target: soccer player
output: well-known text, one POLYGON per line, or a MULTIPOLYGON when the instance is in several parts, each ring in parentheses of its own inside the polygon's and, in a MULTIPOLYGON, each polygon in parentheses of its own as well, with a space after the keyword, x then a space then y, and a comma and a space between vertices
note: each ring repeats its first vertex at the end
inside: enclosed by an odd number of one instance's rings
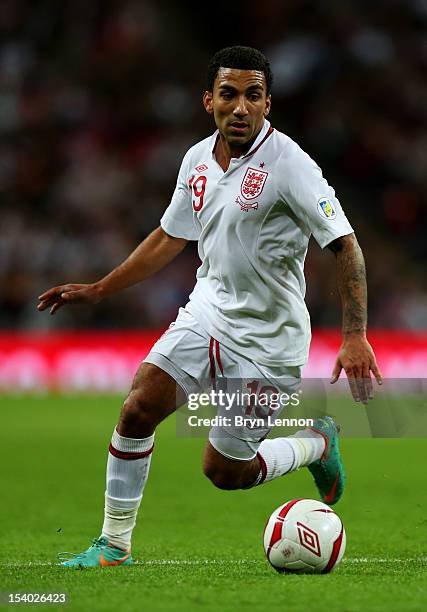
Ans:
MULTIPOLYGON (((322 248, 327 247, 335 253, 337 279, 343 310, 342 343, 333 369, 331 382, 336 382, 344 368, 354 400, 366 403, 372 396, 371 370, 380 384, 382 379, 372 349, 366 338, 367 296, 364 259, 352 229, 337 198, 314 161, 292 139, 274 129, 267 120, 270 111, 272 76, 268 60, 256 49, 236 46, 221 50, 211 59, 203 101, 206 111, 214 117, 217 132, 190 148, 184 156, 171 202, 157 227, 120 266, 94 284, 64 284, 42 293, 38 307, 53 314, 64 305, 97 302, 158 272, 181 252, 189 240, 197 240, 201 265, 197 272, 197 282, 186 306, 180 310, 176 321, 154 346, 137 373, 109 445, 104 523, 101 534, 86 551, 63 563, 68 566, 83 567, 131 564, 131 536, 149 472, 156 426, 177 408, 201 381, 217 377, 271 381, 281 389, 297 385, 309 352, 310 322, 304 299, 305 287, 303 265, 311 233, 322 248)), ((338 431, 331 417, 322 417, 311 427, 284 438, 264 439, 269 429, 231 428, 212 427, 205 450, 203 470, 214 485, 222 489, 251 488, 305 466, 309 468, 323 501, 332 505, 340 499, 344 484, 344 473, 338 447, 338 431)))

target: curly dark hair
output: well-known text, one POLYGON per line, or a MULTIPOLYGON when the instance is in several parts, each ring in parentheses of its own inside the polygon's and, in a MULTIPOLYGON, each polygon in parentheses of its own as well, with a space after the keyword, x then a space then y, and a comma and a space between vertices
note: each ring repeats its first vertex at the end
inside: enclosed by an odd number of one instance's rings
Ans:
POLYGON ((214 82, 220 67, 227 68, 232 68, 244 70, 253 70, 262 71, 265 76, 268 96, 271 92, 273 78, 269 61, 259 50, 250 47, 242 46, 234 46, 224 48, 215 53, 209 64, 207 74, 207 91, 213 91, 214 82))

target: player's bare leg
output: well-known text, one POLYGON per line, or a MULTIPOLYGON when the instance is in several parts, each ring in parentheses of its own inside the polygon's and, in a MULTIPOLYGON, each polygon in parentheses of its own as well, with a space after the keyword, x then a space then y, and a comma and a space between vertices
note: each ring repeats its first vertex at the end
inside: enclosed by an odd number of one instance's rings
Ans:
POLYGON ((146 482, 148 477, 154 443, 154 433, 157 425, 175 410, 178 404, 185 402, 185 396, 173 378, 153 364, 144 363, 137 372, 130 392, 124 403, 117 426, 114 430, 109 449, 107 468, 104 521, 101 537, 95 540, 88 550, 65 562, 65 566, 86 567, 131 564, 132 560, 130 556, 131 538, 146 482))
POLYGON ((258 456, 251 460, 236 460, 226 457, 216 450, 209 441, 207 442, 204 453, 203 462, 203 472, 217 488, 228 490, 243 489, 251 486, 255 481, 260 471, 260 462, 258 456))
POLYGON ((151 436, 158 424, 175 411, 177 406, 177 400, 182 404, 185 400, 185 395, 172 377, 154 364, 144 362, 140 367, 134 378, 131 390, 124 403, 117 427, 117 432, 122 436, 130 438, 139 438, 151 436))

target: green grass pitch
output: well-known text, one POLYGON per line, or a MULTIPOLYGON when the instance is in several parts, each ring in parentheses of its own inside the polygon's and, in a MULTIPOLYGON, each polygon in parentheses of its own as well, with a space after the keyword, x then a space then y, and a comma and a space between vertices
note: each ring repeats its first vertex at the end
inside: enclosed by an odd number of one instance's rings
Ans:
MULTIPOLYGON (((67 592, 69 601, 64 610, 166 611, 170 610, 239 611, 291 610, 295 611, 424 610, 427 605, 427 534, 425 461, 427 446, 426 439, 343 439, 342 450, 347 472, 347 485, 344 497, 336 508, 347 529, 347 549, 344 561, 332 574, 323 576, 280 575, 270 568, 263 555, 262 532, 266 520, 275 507, 294 497, 317 497, 309 472, 304 469, 253 490, 233 492, 218 491, 203 477, 200 466, 203 440, 177 438, 173 416, 158 429, 151 471, 133 540, 133 553, 139 563, 133 567, 86 570, 65 569, 55 564, 57 551, 81 552, 101 531, 106 451, 122 400, 117 397, 1 397, 1 502, 0 591, 39 592, 67 592)), ((362 409, 348 399, 348 410, 362 409)))

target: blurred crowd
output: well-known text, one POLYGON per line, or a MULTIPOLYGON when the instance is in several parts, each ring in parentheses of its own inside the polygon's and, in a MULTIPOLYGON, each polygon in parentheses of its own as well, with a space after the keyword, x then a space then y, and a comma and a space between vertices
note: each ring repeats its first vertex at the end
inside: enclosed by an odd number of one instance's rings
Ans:
MULTIPOLYGON (((173 264, 149 281, 91 308, 62 309, 55 318, 35 312, 36 296, 51 286, 66 282, 90 282, 99 278, 124 259, 156 225, 172 194, 180 161, 187 148, 215 129, 201 105, 207 62, 214 51, 229 44, 245 44, 260 48, 271 60, 274 76, 271 124, 294 138, 320 165, 349 215, 365 255, 368 269, 370 324, 377 327, 427 329, 426 221, 427 213, 427 0, 286 0, 247 1, 239 4, 133 0, 32 0, 2 0, 0 7, 0 328, 8 329, 165 327, 175 316, 179 305, 184 304, 192 287, 198 262, 195 245, 190 245, 173 264)), ((314 326, 337 326, 341 322, 333 255, 312 244, 306 261, 307 301, 314 326)))

